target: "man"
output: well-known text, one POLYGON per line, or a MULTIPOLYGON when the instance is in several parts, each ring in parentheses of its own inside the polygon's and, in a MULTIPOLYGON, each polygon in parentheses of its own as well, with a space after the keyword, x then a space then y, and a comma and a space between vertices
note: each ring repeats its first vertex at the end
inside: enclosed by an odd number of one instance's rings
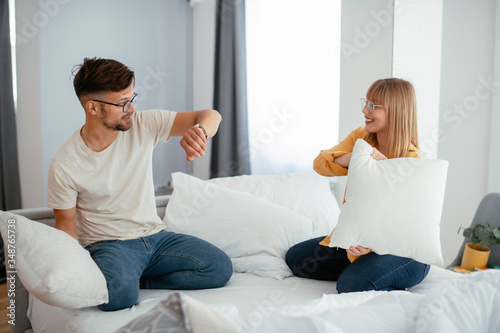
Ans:
POLYGON ((152 151, 159 141, 168 141, 171 136, 182 136, 180 143, 190 161, 205 154, 207 138, 214 137, 222 117, 214 110, 206 110, 177 113, 170 111, 155 110, 136 112, 134 103, 137 96, 134 92, 134 72, 120 62, 108 59, 86 58, 82 64, 76 67, 77 72, 74 78, 74 88, 86 115, 85 124, 62 145, 51 160, 48 179, 48 207, 55 209, 56 228, 64 231, 76 239, 88 250, 106 278, 109 295, 109 303, 98 305, 101 310, 112 311, 129 307, 137 302, 140 288, 161 289, 197 289, 222 287, 231 278, 232 264, 227 255, 215 246, 197 238, 164 230, 165 225, 156 213, 152 168, 152 151))

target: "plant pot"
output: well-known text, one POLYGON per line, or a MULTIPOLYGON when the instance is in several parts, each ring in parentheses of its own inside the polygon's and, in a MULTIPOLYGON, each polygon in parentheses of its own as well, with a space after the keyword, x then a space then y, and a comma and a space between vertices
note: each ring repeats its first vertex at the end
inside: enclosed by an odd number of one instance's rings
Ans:
POLYGON ((486 267, 489 257, 490 253, 490 249, 486 247, 482 248, 482 250, 478 244, 467 243, 464 249, 464 253, 462 259, 461 268, 469 270, 474 270, 475 267, 486 267))

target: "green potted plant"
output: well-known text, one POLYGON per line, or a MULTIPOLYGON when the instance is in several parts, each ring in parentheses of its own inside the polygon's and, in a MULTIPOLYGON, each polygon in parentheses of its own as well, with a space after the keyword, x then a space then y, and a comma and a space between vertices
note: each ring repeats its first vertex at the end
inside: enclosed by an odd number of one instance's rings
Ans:
POLYGON ((467 243, 464 249, 464 253, 462 258, 461 267, 468 270, 474 270, 475 267, 486 267, 490 252, 488 245, 492 243, 500 244, 500 227, 493 228, 487 220, 484 224, 478 224, 472 227, 465 228, 462 235, 467 238, 471 237, 471 242, 467 243))

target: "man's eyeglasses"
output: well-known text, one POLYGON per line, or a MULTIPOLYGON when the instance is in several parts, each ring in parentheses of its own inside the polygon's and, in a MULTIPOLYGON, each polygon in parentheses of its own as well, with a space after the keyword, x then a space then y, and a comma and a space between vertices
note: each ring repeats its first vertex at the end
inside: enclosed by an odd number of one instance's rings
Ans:
POLYGON ((384 106, 382 105, 374 105, 373 102, 369 101, 364 98, 361 98, 361 107, 364 108, 365 106, 367 107, 369 112, 372 113, 374 109, 381 108, 384 106))
POLYGON ((135 101, 137 97, 137 93, 134 93, 133 97, 129 100, 124 103, 125 104, 116 104, 103 101, 99 100, 93 100, 93 101, 102 103, 115 106, 122 107, 124 113, 128 111, 132 103, 135 103, 135 101))

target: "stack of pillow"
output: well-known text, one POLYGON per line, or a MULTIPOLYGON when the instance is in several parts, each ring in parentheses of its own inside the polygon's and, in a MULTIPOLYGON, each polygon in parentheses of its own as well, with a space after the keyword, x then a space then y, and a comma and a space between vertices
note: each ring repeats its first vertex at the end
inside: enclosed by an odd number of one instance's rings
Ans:
POLYGON ((314 173, 295 173, 275 175, 259 175, 218 178, 205 181, 182 173, 173 173, 174 190, 166 209, 164 220, 168 230, 193 235, 212 243, 227 253, 232 260, 235 271, 252 273, 256 275, 281 279, 293 275, 284 260, 286 252, 293 245, 316 236, 326 235, 336 225, 339 212, 339 207, 330 189, 329 180, 314 173))

